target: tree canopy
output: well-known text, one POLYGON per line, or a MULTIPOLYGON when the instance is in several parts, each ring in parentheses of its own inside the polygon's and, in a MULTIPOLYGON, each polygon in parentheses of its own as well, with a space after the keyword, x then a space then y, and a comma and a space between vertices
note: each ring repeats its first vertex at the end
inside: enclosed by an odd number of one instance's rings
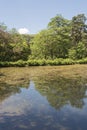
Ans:
POLYGON ((15 28, 12 28, 10 31, 4 23, 0 23, 0 61, 11 61, 26 60, 24 61, 31 59, 51 59, 62 58, 81 59, 87 57, 87 26, 86 21, 87 19, 85 15, 83 14, 79 14, 75 16, 70 20, 69 20, 65 18, 61 15, 57 15, 50 20, 48 24, 46 29, 42 30, 38 33, 34 35, 28 35, 30 34, 25 35, 19 34, 15 28))

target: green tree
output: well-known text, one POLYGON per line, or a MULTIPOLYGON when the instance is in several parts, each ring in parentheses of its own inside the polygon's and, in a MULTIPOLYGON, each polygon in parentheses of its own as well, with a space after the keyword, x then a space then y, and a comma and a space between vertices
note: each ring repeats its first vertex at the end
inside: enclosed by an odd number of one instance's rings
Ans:
POLYGON ((44 30, 43 30, 38 34, 37 34, 33 40, 31 45, 32 57, 35 58, 43 58, 47 59, 51 58, 49 59, 60 58, 66 58, 68 55, 68 50, 70 47, 70 27, 69 25, 70 23, 71 22, 65 19, 61 16, 57 15, 56 17, 52 18, 50 22, 48 24, 48 29, 44 30))
POLYGON ((13 54, 11 60, 16 61, 22 59, 23 60, 27 60, 31 52, 30 49, 30 42, 28 38, 29 37, 30 39, 30 36, 27 36, 27 38, 23 35, 21 35, 16 33, 11 35, 12 39, 12 43, 11 44, 13 47, 13 54))
POLYGON ((61 27, 63 27, 69 25, 70 21, 66 19, 61 15, 56 15, 56 16, 52 18, 50 22, 48 24, 48 28, 56 28, 54 29, 61 27))
POLYGON ((10 44, 11 40, 11 38, 9 34, 10 33, 4 32, 1 28, 0 33, 0 61, 8 61, 9 60, 12 53, 12 48, 10 44))
POLYGON ((76 58, 79 59, 85 58, 87 55, 87 49, 83 43, 81 42, 79 42, 77 47, 76 50, 76 58))
POLYGON ((28 36, 18 34, 13 28, 12 30, 14 31, 11 33, 9 32, 8 34, 8 32, 1 29, 0 32, 0 61, 16 61, 21 59, 23 60, 27 60, 29 55, 30 55, 31 51, 30 50, 30 44, 31 36, 27 35, 28 36))
POLYGON ((74 59, 81 59, 86 57, 87 55, 87 49, 84 43, 81 42, 80 41, 76 47, 70 49, 69 52, 69 58, 74 59))
POLYGON ((72 43, 73 45, 77 45, 78 43, 82 41, 83 38, 83 34, 86 33, 87 33, 86 29, 87 31, 87 25, 85 23, 87 19, 84 14, 78 14, 78 15, 73 17, 72 20, 72 27, 71 31, 72 43))

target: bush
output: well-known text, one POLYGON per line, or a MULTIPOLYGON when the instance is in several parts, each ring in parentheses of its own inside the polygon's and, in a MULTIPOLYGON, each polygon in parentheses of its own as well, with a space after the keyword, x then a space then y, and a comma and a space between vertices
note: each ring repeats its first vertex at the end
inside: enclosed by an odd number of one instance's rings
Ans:
POLYGON ((17 67, 31 66, 38 66, 51 65, 51 66, 56 65, 65 65, 80 64, 87 64, 87 58, 85 58, 78 60, 66 59, 58 58, 60 59, 48 60, 43 59, 39 60, 41 59, 37 60, 31 60, 25 61, 21 60, 14 62, 6 62, 8 61, 4 62, 0 62, 0 67, 15 67, 19 66, 17 67))
POLYGON ((13 66, 23 67, 27 65, 27 62, 22 60, 18 60, 17 62, 13 62, 13 66))
POLYGON ((87 58, 85 58, 78 60, 77 63, 80 64, 87 64, 87 58))
POLYGON ((62 61, 62 65, 70 65, 75 64, 75 61, 71 59, 63 59, 62 61))
POLYGON ((8 61, 4 62, 0 62, 0 67, 14 67, 19 66, 17 67, 22 67, 26 66, 27 62, 26 61, 18 60, 20 61, 12 62, 6 62, 8 61))

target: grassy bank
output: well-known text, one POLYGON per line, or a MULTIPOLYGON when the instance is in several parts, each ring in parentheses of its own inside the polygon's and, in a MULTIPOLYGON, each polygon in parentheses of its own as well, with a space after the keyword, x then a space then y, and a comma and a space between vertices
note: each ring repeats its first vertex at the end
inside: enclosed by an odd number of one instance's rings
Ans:
POLYGON ((21 60, 14 62, 10 62, 6 61, 4 62, 0 62, 0 67, 18 67, 33 66, 41 66, 52 65, 50 66, 55 65, 65 65, 80 64, 87 64, 87 58, 78 60, 66 59, 65 59, 59 58, 61 59, 47 60, 44 59, 40 60, 31 60, 25 61, 21 60))

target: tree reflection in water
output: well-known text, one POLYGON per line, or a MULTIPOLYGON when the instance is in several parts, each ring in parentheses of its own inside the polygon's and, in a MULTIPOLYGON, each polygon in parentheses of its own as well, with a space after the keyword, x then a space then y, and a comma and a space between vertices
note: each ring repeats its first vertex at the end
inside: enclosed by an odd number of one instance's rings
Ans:
POLYGON ((60 77, 56 75, 52 76, 52 80, 51 77, 49 75, 45 75, 47 76, 38 77, 36 81, 35 82, 35 86, 38 91, 44 96, 46 97, 50 104, 52 106, 57 109, 59 109, 65 105, 67 104, 71 104, 73 107, 82 108, 83 108, 84 104, 84 103, 83 99, 86 98, 85 92, 86 94, 87 86, 84 84, 86 84, 86 80, 80 77, 76 78, 74 78, 60 77))

